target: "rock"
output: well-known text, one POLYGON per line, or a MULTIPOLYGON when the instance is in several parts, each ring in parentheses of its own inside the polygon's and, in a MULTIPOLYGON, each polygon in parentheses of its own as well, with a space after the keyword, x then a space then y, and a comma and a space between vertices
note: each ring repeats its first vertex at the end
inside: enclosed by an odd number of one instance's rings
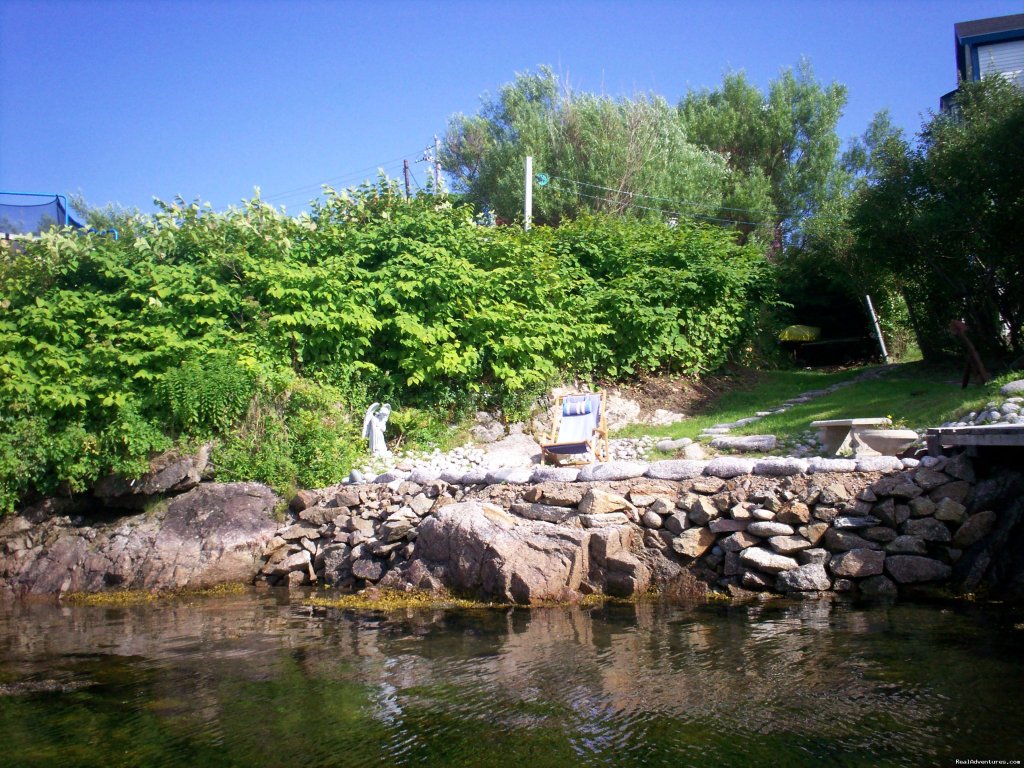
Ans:
POLYGON ((910 481, 904 481, 895 486, 890 492, 892 496, 905 499, 915 499, 920 496, 924 491, 916 484, 910 481))
POLYGON ((950 543, 951 539, 950 531, 944 523, 933 518, 909 519, 901 528, 901 533, 912 536, 916 536, 928 542, 950 543))
POLYGON ((789 536, 795 533, 794 529, 790 526, 785 524, 772 521, 764 521, 758 520, 748 524, 747 528, 747 532, 755 536, 763 537, 784 536, 789 536))
POLYGON ((781 592, 798 591, 821 591, 828 590, 832 585, 823 565, 816 563, 809 563, 781 573, 776 578, 776 589, 781 592))
POLYGON ((542 498, 545 503, 557 506, 574 507, 580 503, 586 489, 577 486, 569 485, 562 485, 560 486, 546 486, 543 490, 542 498))
POLYGON ((884 472, 897 471, 903 469, 902 462, 898 458, 890 456, 869 456, 856 459, 856 472, 884 472))
POLYGON ((953 481, 938 487, 931 491, 928 498, 937 503, 943 499, 948 498, 960 503, 964 503, 971 491, 971 485, 965 481, 953 481))
POLYGON ((915 583, 944 580, 949 578, 952 572, 951 567, 934 559, 911 555, 892 555, 885 560, 885 569, 892 578, 899 584, 915 583))
POLYGON ((715 535, 708 528, 692 528, 684 531, 675 538, 672 545, 673 550, 679 554, 693 558, 699 557, 714 545, 716 539, 715 535))
POLYGON ((578 482, 608 481, 625 480, 644 476, 649 468, 648 464, 639 462, 623 461, 610 461, 610 462, 590 464, 580 470, 578 482))
POLYGON ((383 473, 375 477, 373 481, 374 484, 386 484, 391 483, 397 480, 400 481, 407 479, 410 475, 410 473, 402 470, 395 469, 383 473))
POLYGON ((891 528, 884 526, 876 526, 861 530, 861 535, 868 540, 884 544, 893 541, 897 536, 896 531, 891 528))
POLYGON ((808 460, 808 473, 814 473, 833 472, 838 473, 853 472, 857 470, 857 462, 849 459, 841 459, 814 457, 808 460))
POLYGON ((590 488, 579 503, 579 513, 591 515, 617 512, 621 510, 633 509, 632 505, 622 496, 599 488, 590 488))
POLYGON ((645 511, 641 517, 641 522, 646 528, 657 529, 662 527, 663 523, 661 516, 649 509, 645 511))
POLYGON ((708 497, 700 496, 695 501, 688 514, 689 519, 695 524, 699 526, 705 526, 713 519, 719 517, 719 510, 712 500, 708 497))
POLYGON ((812 548, 797 552, 797 560, 802 565, 814 563, 824 566, 828 561, 830 555, 827 550, 820 548, 812 548))
POLYGON ((424 493, 420 493, 409 500, 408 507, 414 512, 417 517, 422 517, 430 511, 434 504, 433 500, 424 493))
POLYGON ((937 504, 934 514, 935 519, 958 524, 963 522, 967 516, 967 512, 965 506, 949 498, 944 498, 937 504))
POLYGON ((351 568, 352 575, 357 578, 372 582, 379 581, 383 575, 383 564, 379 559, 368 556, 359 558, 352 563, 351 568))
POLYGON ((505 438, 486 446, 483 460, 484 466, 490 469, 516 467, 529 467, 540 462, 541 452, 540 445, 532 438, 524 434, 511 434, 505 438))
POLYGON ((725 552, 738 552, 742 550, 762 543, 762 540, 743 531, 739 531, 722 539, 719 544, 725 552))
POLYGON ((717 518, 710 521, 708 524, 709 529, 714 533, 730 533, 743 530, 747 529, 748 521, 744 520, 737 520, 725 518, 717 518))
POLYGON ((943 468, 943 472, 951 477, 970 483, 974 483, 977 479, 973 464, 970 458, 966 454, 962 453, 956 456, 949 458, 943 468))
POLYGON ((925 491, 930 491, 940 486, 950 482, 951 478, 947 475, 934 469, 924 468, 918 468, 914 474, 914 483, 925 491))
POLYGON ((757 452, 762 453, 769 452, 775 449, 778 439, 773 435, 728 436, 723 435, 714 438, 711 442, 712 447, 719 450, 732 450, 744 452, 757 452))
POLYGON ((339 584, 351 575, 351 569, 350 548, 344 544, 331 544, 324 548, 317 557, 317 562, 322 570, 324 583, 331 585, 339 584))
POLYGON ((829 524, 822 522, 813 522, 798 528, 798 533, 802 536, 808 539, 811 543, 816 545, 823 537, 826 532, 830 528, 829 524))
POLYGON ((778 522, 793 526, 809 523, 812 518, 811 511, 807 504, 800 501, 795 500, 785 504, 775 518, 778 522))
POLYGON ((970 516, 953 535, 952 543, 956 548, 966 549, 979 541, 990 533, 994 526, 997 519, 996 513, 992 511, 983 511, 970 516))
POLYGON ((719 493, 726 485, 724 481, 716 477, 703 477, 695 480, 691 485, 692 490, 696 493, 707 495, 713 495, 719 493))
POLYGON ((580 472, 579 468, 567 467, 561 467, 539 466, 533 470, 529 482, 535 484, 546 482, 558 482, 571 483, 576 481, 580 472))
POLYGON ((689 522, 686 513, 680 511, 672 514, 666 518, 663 523, 664 527, 673 534, 679 534, 689 526, 689 522))
POLYGON ((693 443, 684 447, 682 450, 682 459, 686 460, 701 461, 707 458, 702 446, 697 443, 693 443))
POLYGON ((656 479, 680 481, 698 477, 704 472, 707 462, 679 459, 673 460, 656 461, 649 465, 646 473, 647 477, 656 479))
POLYGON ((876 575, 867 578, 860 582, 858 586, 859 593, 862 597, 869 598, 894 598, 898 597, 898 589, 896 584, 888 578, 883 575, 876 575))
POLYGON ((880 545, 855 534, 831 528, 825 532, 823 538, 823 543, 826 548, 833 552, 843 552, 858 549, 881 549, 880 545))
POLYGON ((501 467, 487 472, 485 479, 486 484, 526 484, 531 482, 534 471, 531 467, 501 467))
POLYGON ((656 448, 660 451, 669 453, 680 450, 693 443, 692 439, 688 438, 682 438, 677 440, 667 439, 660 440, 656 444, 656 448))
POLYGON ((919 497, 911 500, 908 505, 910 510, 911 516, 916 517, 925 517, 933 515, 937 505, 930 498, 924 497, 919 497))
POLYGON ((333 507, 350 507, 357 506, 361 503, 358 490, 357 489, 343 489, 336 494, 333 500, 333 507))
POLYGON ((1000 389, 1000 393, 1006 397, 1010 397, 1018 395, 1024 395, 1024 379, 1023 379, 1010 382, 1004 385, 1000 389))
POLYGON ((317 505, 321 500, 319 492, 302 489, 298 491, 289 503, 289 508, 296 513, 301 512, 309 508, 317 505))
POLYGON ((885 560, 885 553, 876 549, 870 549, 860 548, 847 551, 833 556, 829 562, 829 570, 835 577, 860 578, 882 574, 885 560))
POLYGON ((721 479, 728 479, 742 475, 747 475, 752 473, 756 460, 730 457, 718 457, 710 461, 704 469, 704 474, 721 479))
POLYGON ((589 532, 541 523, 520 522, 495 506, 474 502, 465 502, 447 506, 420 524, 415 554, 448 588, 518 603, 565 599, 578 591, 589 570, 589 532))
POLYGON ((762 590, 771 589, 774 585, 773 579, 767 575, 754 570, 747 570, 742 573, 741 582, 745 588, 752 590, 762 590))
POLYGON ((147 503, 147 499, 156 496, 167 496, 181 493, 197 487, 207 469, 211 446, 205 445, 194 455, 182 455, 174 450, 163 453, 150 461, 150 470, 137 479, 114 474, 103 478, 94 485, 93 494, 108 506, 124 508, 140 508, 147 503))
POLYGON ((927 548, 924 540, 917 536, 905 535, 899 535, 885 546, 885 551, 890 554, 908 554, 923 555, 927 554, 927 548))
POLYGON ((311 562, 311 555, 305 548, 288 555, 282 559, 270 564, 262 570, 269 575, 278 576, 286 576, 289 572, 298 570, 306 571, 311 562))
POLYGON ((756 462, 753 469, 753 473, 760 476, 769 476, 773 477, 795 475, 805 473, 808 467, 808 463, 805 459, 797 458, 770 458, 762 460, 756 462))
POLYGON ((775 574, 785 571, 796 569, 800 566, 795 559, 781 555, 758 546, 742 549, 740 560, 743 565, 768 573, 775 574))
POLYGON ((611 513, 582 514, 578 517, 584 528, 594 528, 623 525, 628 523, 629 519, 625 514, 618 512, 609 512, 611 513))
POLYGON ((872 510, 873 515, 877 517, 881 522, 890 527, 897 528, 901 526, 910 516, 910 507, 903 505, 897 506, 892 499, 887 499, 882 502, 875 504, 872 510))
POLYGON ((878 518, 871 516, 837 516, 832 523, 835 528, 845 530, 853 530, 869 528, 877 525, 881 522, 878 518))
POLYGON ((536 503, 517 503, 511 505, 511 513, 532 520, 558 524, 563 523, 571 518, 575 517, 575 512, 572 508, 536 503))
POLYGON ((348 484, 362 484, 367 482, 367 478, 363 473, 356 469, 352 469, 347 480, 348 484))
POLYGON ((663 498, 658 498, 650 505, 650 511, 663 516, 674 514, 675 506, 670 500, 663 498))
POLYGON ((786 535, 769 537, 768 542, 772 549, 777 552, 784 555, 793 555, 800 551, 811 548, 811 543, 807 540, 799 536, 787 536, 786 535))

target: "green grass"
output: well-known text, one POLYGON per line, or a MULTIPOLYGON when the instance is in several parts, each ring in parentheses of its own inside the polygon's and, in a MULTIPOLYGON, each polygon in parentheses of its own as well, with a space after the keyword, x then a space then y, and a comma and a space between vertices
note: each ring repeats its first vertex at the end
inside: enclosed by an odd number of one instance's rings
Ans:
MULTIPOLYGON (((983 387, 973 383, 966 389, 961 388, 961 368, 937 367, 919 361, 900 364, 897 369, 878 379, 860 382, 794 407, 782 414, 766 417, 755 423, 733 430, 732 434, 775 434, 783 443, 809 431, 812 420, 890 416, 896 426, 919 430, 939 425, 969 411, 977 410, 991 400, 999 400, 999 386, 1021 376, 1020 372, 1000 376, 983 387)), ((664 427, 631 426, 622 435, 631 436, 645 433, 672 438, 695 437, 704 429, 718 423, 734 421, 777 406, 787 399, 809 390, 824 388, 834 383, 855 377, 872 367, 866 367, 834 373, 811 371, 766 371, 753 386, 728 392, 712 405, 710 410, 685 421, 664 427)))

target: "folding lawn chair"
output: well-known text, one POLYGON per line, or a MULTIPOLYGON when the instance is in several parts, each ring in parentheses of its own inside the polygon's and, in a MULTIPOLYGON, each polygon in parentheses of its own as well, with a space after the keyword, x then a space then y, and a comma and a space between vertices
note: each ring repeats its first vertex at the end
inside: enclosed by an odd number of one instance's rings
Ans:
POLYGON ((597 461, 608 461, 609 449, 604 399, 601 393, 587 393, 561 396, 556 401, 556 415, 549 443, 541 444, 543 460, 559 465, 573 463, 588 463, 588 453, 597 461))

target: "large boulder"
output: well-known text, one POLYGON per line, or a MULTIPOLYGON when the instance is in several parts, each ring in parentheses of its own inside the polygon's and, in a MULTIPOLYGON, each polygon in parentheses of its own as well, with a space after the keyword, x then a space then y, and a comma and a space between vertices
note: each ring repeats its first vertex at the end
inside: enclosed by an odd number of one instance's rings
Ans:
POLYGON ((414 555, 449 588, 500 600, 525 604, 547 600, 563 600, 576 595, 589 570, 588 554, 590 533, 584 530, 518 519, 496 506, 478 502, 463 502, 445 507, 420 524, 414 555))
POLYGON ((163 590, 235 582, 251 582, 263 563, 263 552, 279 527, 273 512, 282 501, 268 487, 256 483, 203 484, 146 513, 88 524, 74 525, 66 518, 55 518, 42 522, 37 539, 43 543, 4 563, 7 588, 14 592, 34 594, 73 592, 96 592, 111 589, 163 590))
POLYGON ((127 478, 118 474, 113 474, 101 479, 94 487, 93 492, 107 506, 120 508, 137 509, 146 506, 154 496, 181 494, 199 485, 208 466, 211 445, 204 445, 194 454, 183 455, 175 451, 168 451, 151 460, 149 471, 138 478, 127 478))

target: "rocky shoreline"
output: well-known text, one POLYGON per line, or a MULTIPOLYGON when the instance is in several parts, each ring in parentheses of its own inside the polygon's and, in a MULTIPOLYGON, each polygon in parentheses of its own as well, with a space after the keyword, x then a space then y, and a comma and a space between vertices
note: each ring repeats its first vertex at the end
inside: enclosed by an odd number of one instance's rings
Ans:
POLYGON ((1024 596, 1024 476, 1012 469, 979 467, 964 455, 915 461, 876 457, 861 460, 720 458, 709 461, 613 462, 576 469, 547 467, 477 470, 455 476, 430 476, 426 470, 378 478, 379 482, 298 493, 285 513, 282 500, 261 485, 201 483, 139 513, 51 500, 0 522, 0 591, 14 596, 127 589, 174 589, 237 581, 282 586, 319 585, 350 591, 374 585, 399 589, 449 590, 483 599, 522 603, 576 599, 589 594, 632 596, 655 590, 717 591, 725 594, 843 592, 867 597, 912 595, 923 587, 965 592, 986 591, 1016 600, 1024 596))

